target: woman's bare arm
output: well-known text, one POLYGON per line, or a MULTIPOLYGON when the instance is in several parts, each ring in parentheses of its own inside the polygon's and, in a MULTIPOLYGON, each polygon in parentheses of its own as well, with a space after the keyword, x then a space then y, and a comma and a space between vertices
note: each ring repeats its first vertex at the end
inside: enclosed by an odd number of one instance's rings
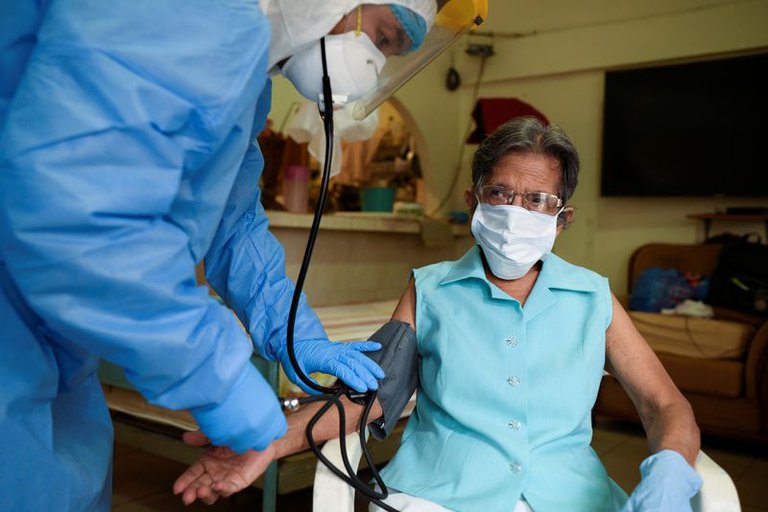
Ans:
POLYGON ((631 319, 614 295, 613 298, 613 320, 606 333, 606 370, 618 379, 637 409, 648 438, 649 447, 653 453, 666 449, 677 451, 693 466, 700 447, 700 435, 691 406, 676 387, 656 355, 635 327, 631 319))
POLYGON ((415 313, 416 302, 415 283, 413 278, 411 278, 396 307, 391 319, 407 323, 415 330, 416 326, 416 311, 415 313))
MULTIPOLYGON (((312 403, 302 407, 296 412, 287 414, 288 430, 285 436, 273 442, 275 450, 275 458, 280 458, 309 449, 309 444, 306 437, 306 427, 311 419, 322 405, 322 403, 312 403)), ((337 408, 333 407, 318 421, 313 430, 313 437, 318 444, 331 439, 338 438, 340 433, 337 408)), ((341 399, 345 412, 346 434, 358 431, 360 419, 363 411, 363 407, 352 402, 345 398, 341 399)), ((368 419, 372 422, 381 417, 382 411, 379 402, 375 400, 368 419)))

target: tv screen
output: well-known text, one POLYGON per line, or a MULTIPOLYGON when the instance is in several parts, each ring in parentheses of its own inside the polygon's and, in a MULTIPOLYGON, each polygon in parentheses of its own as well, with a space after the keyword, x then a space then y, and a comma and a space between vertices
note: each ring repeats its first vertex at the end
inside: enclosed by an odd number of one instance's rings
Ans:
POLYGON ((604 128, 601 190, 603 196, 768 196, 768 53, 727 59, 631 70, 607 72, 605 85, 604 128))

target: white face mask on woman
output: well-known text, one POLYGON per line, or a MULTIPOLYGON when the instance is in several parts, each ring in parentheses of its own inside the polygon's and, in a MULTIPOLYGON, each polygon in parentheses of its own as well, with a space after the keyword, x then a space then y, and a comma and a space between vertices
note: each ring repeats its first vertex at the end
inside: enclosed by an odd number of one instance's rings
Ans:
MULTIPOLYGON (((386 61, 385 56, 365 33, 346 32, 342 34, 325 36, 325 47, 327 63, 334 103, 344 103, 358 99, 375 87, 380 73, 386 61)), ((321 45, 318 40, 316 43, 290 57, 282 67, 281 72, 296 88, 302 95, 311 101, 319 102, 322 92, 322 80, 323 72, 321 52, 321 45)))
POLYGON ((522 207, 511 205, 503 205, 495 206, 479 203, 473 216, 471 230, 486 259, 493 274, 501 279, 512 280, 521 278, 545 255, 551 252, 557 232, 557 218, 561 210, 554 216, 543 213, 530 211, 522 207))

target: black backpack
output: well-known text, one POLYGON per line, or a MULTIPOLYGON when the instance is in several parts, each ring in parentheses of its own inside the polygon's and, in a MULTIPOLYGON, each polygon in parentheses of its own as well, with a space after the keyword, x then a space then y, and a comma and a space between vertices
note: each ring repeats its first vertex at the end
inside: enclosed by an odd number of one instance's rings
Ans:
POLYGON ((705 302, 711 305, 722 307, 768 318, 768 245, 750 241, 746 239, 740 239, 726 244, 720 252, 716 267, 711 277, 709 288, 705 302))

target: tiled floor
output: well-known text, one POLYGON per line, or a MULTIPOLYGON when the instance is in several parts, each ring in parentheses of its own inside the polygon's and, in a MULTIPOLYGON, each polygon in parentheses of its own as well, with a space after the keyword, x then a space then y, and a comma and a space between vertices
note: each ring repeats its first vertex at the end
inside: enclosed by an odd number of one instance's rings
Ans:
MULTIPOLYGON (((186 507, 169 491, 173 482, 185 466, 126 446, 117 445, 115 455, 113 510, 119 512, 183 511, 260 511, 261 496, 258 490, 249 490, 231 499, 218 503, 211 507, 200 504, 186 507)), ((709 456, 727 471, 736 484, 744 512, 768 512, 768 447, 757 449, 753 446, 715 439, 704 439, 703 448, 709 456)), ((609 473, 625 490, 630 491, 639 481, 638 465, 648 454, 644 436, 638 428, 612 424, 604 424, 595 430, 593 446, 604 462, 609 473)), ((311 510, 311 491, 307 490, 278 498, 278 511, 294 512, 311 510)))

